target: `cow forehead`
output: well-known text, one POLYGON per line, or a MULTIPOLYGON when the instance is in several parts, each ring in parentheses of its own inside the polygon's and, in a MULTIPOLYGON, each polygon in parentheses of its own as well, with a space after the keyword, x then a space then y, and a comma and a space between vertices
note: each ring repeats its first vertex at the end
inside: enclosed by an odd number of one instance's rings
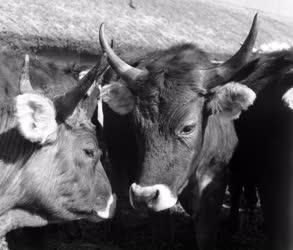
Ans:
POLYGON ((74 112, 71 116, 66 119, 65 124, 70 126, 71 128, 80 129, 84 129, 90 131, 95 132, 95 126, 89 119, 86 114, 86 111, 81 107, 79 106, 75 108, 74 112))
POLYGON ((154 102, 155 99, 162 98, 166 100, 169 99, 174 100, 177 95, 177 99, 184 98, 182 99, 188 98, 189 93, 193 95, 193 92, 200 92, 204 87, 202 81, 206 72, 204 69, 212 65, 205 54, 193 45, 185 44, 180 46, 175 46, 166 51, 161 51, 152 55, 147 59, 141 61, 138 65, 138 67, 147 69, 149 73, 147 78, 137 84, 137 94, 142 102, 154 102))
POLYGON ((164 130, 174 131, 177 128, 185 121, 192 119, 196 121, 202 110, 204 99, 192 86, 181 86, 170 89, 157 90, 157 94, 149 95, 150 96, 144 95, 137 98, 137 104, 134 113, 137 123, 146 129, 147 127, 152 128, 155 126, 159 127, 164 130))
POLYGON ((138 66, 143 66, 148 68, 148 70, 152 70, 152 69, 163 65, 166 67, 170 66, 170 67, 174 66, 176 67, 181 66, 185 67, 192 66, 192 68, 203 68, 212 66, 208 57, 206 53, 197 47, 193 44, 183 44, 179 45, 176 45, 166 50, 158 51, 148 54, 137 63, 138 66))
POLYGON ((144 124, 150 122, 157 123, 160 121, 163 123, 177 118, 184 115, 188 111, 188 107, 193 103, 203 99, 202 94, 205 90, 203 84, 204 72, 203 68, 210 67, 211 64, 206 54, 193 45, 185 44, 172 47, 168 50, 159 52, 149 56, 149 58, 141 61, 137 66, 141 68, 145 67, 149 73, 147 79, 143 79, 137 86, 137 103, 135 111, 135 118, 144 124))
POLYGON ((58 138, 58 144, 62 146, 69 147, 69 145, 72 145, 81 146, 85 144, 90 144, 95 147, 98 147, 98 144, 96 136, 94 130, 86 127, 81 126, 77 127, 71 127, 65 124, 60 124, 59 127, 58 135, 57 140, 58 138))

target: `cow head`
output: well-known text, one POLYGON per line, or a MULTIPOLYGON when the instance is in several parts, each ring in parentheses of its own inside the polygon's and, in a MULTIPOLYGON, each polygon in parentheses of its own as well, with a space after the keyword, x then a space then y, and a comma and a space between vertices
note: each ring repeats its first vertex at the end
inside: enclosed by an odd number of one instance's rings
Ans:
POLYGON ((15 98, 16 120, 18 129, 26 141, 32 142, 27 148, 31 147, 30 155, 25 163, 21 174, 23 178, 23 189, 31 199, 25 203, 36 205, 40 209, 44 208, 46 214, 49 207, 49 215, 55 219, 67 220, 83 218, 97 221, 111 217, 114 212, 116 200, 112 192, 110 184, 100 159, 102 152, 96 137, 94 125, 90 122, 88 114, 83 104, 86 100, 82 99, 96 78, 102 74, 103 68, 100 61, 67 93, 52 100, 33 90, 29 78, 29 59, 27 55, 20 79, 20 94, 15 98))
MULTIPOLYGON (((242 110, 246 110, 253 102, 256 94, 246 86, 230 81, 234 74, 248 61, 257 33, 257 16, 255 16, 249 35, 237 53, 226 62, 216 67, 210 63, 205 53, 201 51, 193 45, 187 44, 173 47, 167 50, 154 53, 138 62, 136 67, 131 66, 118 57, 106 42, 103 23, 100 29, 100 42, 112 68, 123 81, 113 82, 109 85, 104 87, 101 94, 105 102, 116 112, 122 114, 130 113, 134 124, 139 152, 139 165, 137 182, 132 184, 129 191, 131 204, 135 207, 143 207, 158 211, 172 207, 176 202, 178 196, 187 183, 190 176, 195 170, 199 163, 199 156, 204 157, 203 146, 205 138, 205 131, 210 120, 221 120, 230 123, 234 119, 238 117, 242 110)), ((217 126, 215 121, 211 126, 217 126)), ((220 130, 220 127, 215 127, 215 130, 220 130)))

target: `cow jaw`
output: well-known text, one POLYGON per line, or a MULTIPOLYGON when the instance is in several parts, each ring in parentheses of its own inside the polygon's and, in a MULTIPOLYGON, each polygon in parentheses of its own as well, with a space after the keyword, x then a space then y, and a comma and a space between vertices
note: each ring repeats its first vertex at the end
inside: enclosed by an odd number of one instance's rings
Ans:
POLYGON ((156 212, 171 208, 172 207, 176 204, 178 198, 172 193, 169 187, 163 184, 158 184, 150 186, 142 187, 141 186, 136 184, 137 183, 133 183, 130 188, 129 192, 130 202, 133 208, 136 208, 136 199, 140 200, 144 200, 146 203, 147 208, 156 211, 156 212))

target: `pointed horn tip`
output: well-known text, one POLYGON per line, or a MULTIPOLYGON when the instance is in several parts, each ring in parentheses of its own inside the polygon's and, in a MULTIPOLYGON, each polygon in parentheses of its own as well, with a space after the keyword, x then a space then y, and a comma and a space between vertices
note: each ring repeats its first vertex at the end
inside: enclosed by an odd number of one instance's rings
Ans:
POLYGON ((106 43, 105 34, 105 30, 104 26, 105 27, 104 23, 101 23, 99 30, 99 39, 100 45, 102 49, 103 52, 105 52, 106 43))
POLYGON ((100 33, 104 32, 104 28, 105 24, 103 22, 100 24, 99 33, 102 34, 100 33))
POLYGON ((251 43, 251 42, 254 43, 258 33, 259 22, 258 21, 258 14, 257 12, 254 16, 249 33, 246 38, 246 39, 242 44, 241 46, 245 46, 244 47, 251 43))
POLYGON ((101 22, 99 30, 99 35, 101 41, 101 38, 105 36, 105 25, 106 24, 102 23, 101 22))
POLYGON ((258 19, 258 14, 257 12, 254 16, 252 24, 252 28, 255 30, 257 30, 258 26, 258 22, 259 24, 258 19))
POLYGON ((218 66, 218 74, 222 76, 224 79, 228 80, 232 76, 230 72, 235 72, 241 68, 247 61, 253 49, 254 44, 255 44, 258 33, 258 28, 259 24, 258 19, 258 14, 257 12, 254 16, 253 21, 251 25, 250 30, 246 38, 237 52, 229 59, 225 62, 218 66))

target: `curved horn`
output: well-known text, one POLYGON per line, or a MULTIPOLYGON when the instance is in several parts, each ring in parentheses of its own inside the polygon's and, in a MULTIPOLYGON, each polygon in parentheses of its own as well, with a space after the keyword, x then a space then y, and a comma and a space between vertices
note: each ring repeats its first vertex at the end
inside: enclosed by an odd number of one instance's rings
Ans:
POLYGON ((21 94, 25 93, 32 92, 34 91, 32 87, 30 82, 29 71, 29 55, 27 54, 26 53, 25 57, 19 82, 19 89, 21 94))
POLYGON ((106 53, 107 58, 110 65, 113 69, 121 78, 127 82, 132 82, 136 80, 139 76, 147 74, 147 71, 141 70, 131 66, 118 57, 113 50, 109 45, 106 40, 104 29, 104 25, 103 22, 100 26, 99 35, 100 44, 104 53, 106 53))
MULTIPOLYGON (((103 57, 102 60, 101 65, 102 65, 106 66, 104 67, 104 71, 102 71, 100 75, 104 78, 99 81, 95 81, 89 89, 86 94, 85 97, 90 97, 94 91, 94 89, 98 87, 98 85, 103 84, 104 80, 105 77, 104 76, 108 71, 108 70, 112 68, 108 65, 107 61, 105 61, 105 57, 103 57)), ((113 50, 114 43, 113 38, 111 41, 111 47, 113 50)))
POLYGON ((232 77, 234 73, 243 67, 248 61, 251 55, 252 50, 254 46, 258 31, 258 23, 257 19, 258 15, 257 13, 254 17, 252 25, 249 33, 246 39, 238 51, 228 60, 219 66, 217 68, 217 72, 223 79, 227 81, 228 80, 232 77))
POLYGON ((66 93, 60 97, 54 100, 54 104, 57 112, 57 120, 60 122, 64 121, 67 117, 71 115, 76 107, 80 101, 85 95, 88 90, 97 78, 106 70, 107 66, 107 61, 103 58, 105 57, 101 56, 98 61, 92 69, 78 82, 77 86, 76 86, 66 93))

